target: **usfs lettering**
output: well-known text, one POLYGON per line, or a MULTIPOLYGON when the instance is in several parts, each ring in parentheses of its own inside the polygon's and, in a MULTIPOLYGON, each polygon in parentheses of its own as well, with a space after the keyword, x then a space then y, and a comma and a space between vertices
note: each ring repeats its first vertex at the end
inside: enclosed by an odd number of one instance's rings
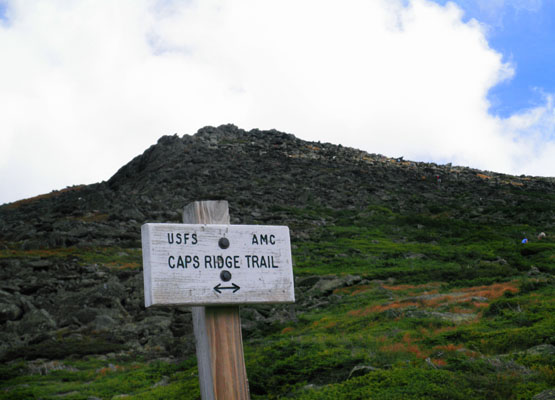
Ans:
POLYGON ((168 243, 171 244, 175 244, 173 243, 180 245, 180 244, 187 245, 187 244, 196 245, 198 242, 197 234, 195 233, 189 234, 191 233, 179 233, 181 232, 176 233, 170 232, 172 233, 167 233, 168 243))

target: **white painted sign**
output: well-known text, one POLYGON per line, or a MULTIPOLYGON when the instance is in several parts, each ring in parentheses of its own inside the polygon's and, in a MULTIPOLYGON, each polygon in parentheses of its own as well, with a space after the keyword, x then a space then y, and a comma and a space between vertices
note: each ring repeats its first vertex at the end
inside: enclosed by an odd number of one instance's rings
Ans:
POLYGON ((148 223, 143 225, 141 230, 144 274, 145 307, 153 305, 207 305, 269 303, 290 303, 295 302, 289 229, 285 226, 239 225, 209 225, 148 223))

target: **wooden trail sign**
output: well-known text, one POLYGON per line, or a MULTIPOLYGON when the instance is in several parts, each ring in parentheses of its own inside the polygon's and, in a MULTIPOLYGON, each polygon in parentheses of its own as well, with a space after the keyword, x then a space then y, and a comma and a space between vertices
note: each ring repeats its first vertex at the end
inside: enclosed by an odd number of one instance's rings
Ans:
POLYGON ((294 290, 289 232, 288 227, 266 226, 230 225, 227 201, 204 201, 192 203, 185 207, 183 218, 184 224, 145 224, 142 228, 145 300, 145 305, 192 305, 193 326, 195 334, 201 396, 203 400, 221 399, 246 400, 250 398, 242 345, 241 325, 238 304, 261 303, 294 303, 294 290))
POLYGON ((233 225, 181 224, 144 224, 142 228, 142 236, 145 282, 145 305, 208 305, 268 303, 294 303, 294 290, 289 229, 284 226, 233 225))

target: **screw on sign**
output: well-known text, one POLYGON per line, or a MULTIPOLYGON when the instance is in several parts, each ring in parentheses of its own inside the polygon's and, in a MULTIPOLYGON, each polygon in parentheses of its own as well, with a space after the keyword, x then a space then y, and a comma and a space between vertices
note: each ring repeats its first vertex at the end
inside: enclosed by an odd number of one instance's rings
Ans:
POLYGON ((249 394, 243 352, 238 305, 262 303, 291 303, 295 302, 289 229, 284 226, 230 225, 227 201, 204 201, 189 204, 184 210, 184 224, 146 224, 142 226, 145 303, 146 307, 161 305, 191 305, 192 309, 198 361, 201 395, 203 399, 249 399, 249 394))

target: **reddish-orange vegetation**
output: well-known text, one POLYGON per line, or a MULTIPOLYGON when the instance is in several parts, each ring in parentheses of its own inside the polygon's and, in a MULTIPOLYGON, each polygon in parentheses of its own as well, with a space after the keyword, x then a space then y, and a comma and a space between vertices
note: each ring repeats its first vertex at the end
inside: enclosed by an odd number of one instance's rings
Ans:
POLYGON ((417 344, 412 344, 408 345, 404 343, 394 343, 392 344, 383 346, 379 349, 385 352, 405 352, 414 354, 418 358, 424 359, 424 358, 428 357, 428 353, 420 349, 417 344))
MULTIPOLYGON (((451 311, 460 314, 469 314, 473 312, 477 309, 483 309, 489 305, 487 302, 473 301, 473 297, 483 297, 489 299, 495 299, 507 292, 515 293, 519 290, 517 281, 511 281, 502 283, 458 289, 456 293, 440 295, 434 298, 415 301, 409 301, 399 300, 388 303, 375 305, 359 309, 348 311, 348 315, 356 317, 366 316, 372 313, 378 313, 393 309, 404 309, 410 307, 418 307, 422 306, 430 308, 436 308, 440 306, 449 306, 451 311), (462 306, 456 306, 462 303, 462 306)), ((399 285, 393 286, 387 285, 383 285, 384 288, 395 291, 420 289, 425 288, 429 289, 440 286, 441 282, 433 282, 433 283, 418 285, 399 285)), ((352 293, 368 290, 370 286, 361 286, 352 293)), ((437 329, 432 333, 438 334, 437 329)), ((428 334, 427 330, 421 334, 428 334)), ((433 289, 435 293, 438 289, 433 289)))
POLYGON ((479 357, 479 354, 477 352, 470 350, 464 350, 463 353, 464 354, 468 357, 471 358, 475 358, 479 357))
POLYGON ((435 359, 431 359, 432 363, 437 366, 439 367, 443 367, 447 365, 447 362, 445 360, 441 359, 433 358, 435 359))
POLYGON ((14 209, 19 207, 22 205, 27 204, 43 199, 55 197, 65 192, 78 191, 85 187, 85 185, 75 186, 66 188, 58 191, 54 191, 49 193, 40 195, 25 199, 20 200, 7 205, 6 207, 10 209, 14 209))
POLYGON ((362 316, 363 312, 365 312, 365 309, 357 309, 355 310, 351 310, 347 312, 348 315, 353 316, 362 316))
POLYGON ((110 268, 119 269, 134 269, 138 268, 142 265, 141 264, 137 262, 127 262, 121 263, 115 262, 111 262, 106 265, 110 268))
POLYGON ((358 286, 348 287, 343 288, 335 289, 333 293, 336 294, 345 294, 356 295, 372 289, 372 285, 362 285, 358 286))
POLYGON ((427 336, 431 333, 430 332, 427 328, 421 327, 419 327, 418 330, 422 337, 423 336, 427 336))
POLYGON ((462 344, 457 345, 450 343, 451 344, 443 345, 439 345, 434 347, 433 349, 435 350, 454 351, 461 349, 463 347, 462 344))
POLYGON ((97 373, 104 376, 105 375, 109 372, 124 371, 125 369, 125 367, 118 365, 110 365, 109 367, 99 368, 101 369, 97 370, 97 373))
POLYGON ((445 295, 443 296, 439 296, 431 299, 423 300, 422 301, 423 304, 428 307, 437 307, 440 305, 447 304, 453 301, 455 299, 451 296, 449 295, 445 295))
POLYGON ((458 307, 453 307, 451 310, 451 312, 461 314, 469 314, 473 312, 473 310, 468 308, 458 307))
POLYGON ((440 333, 450 332, 457 329, 457 327, 453 326, 445 326, 447 327, 443 327, 435 329, 434 329, 432 333, 435 335, 442 334, 440 333))
POLYGON ((285 334, 293 331, 295 329, 292 327, 288 327, 284 328, 281 332, 283 334, 285 334))
POLYGON ((364 285, 356 287, 356 289, 351 292, 351 296, 357 295, 358 294, 363 293, 371 289, 372 287, 369 285, 364 285))
POLYGON ((510 281, 512 282, 497 283, 487 286, 479 286, 460 289, 461 292, 469 293, 469 296, 476 297, 485 297, 489 299, 493 299, 497 298, 501 296, 506 292, 517 293, 519 290, 517 281, 510 281))
POLYGON ((416 285, 412 285, 408 284, 396 285, 395 286, 391 285, 382 285, 382 287, 389 290, 396 291, 412 289, 432 288, 436 288, 440 286, 441 286, 442 282, 433 282, 424 284, 416 285))
POLYGON ((392 309, 405 308, 413 306, 418 306, 419 304, 415 302, 401 302, 397 301, 387 304, 378 305, 372 306, 369 310, 369 312, 381 312, 392 309))
POLYGON ((428 357, 428 353, 421 350, 418 346, 413 344, 408 346, 407 347, 408 352, 415 354, 416 357, 419 358, 423 359, 427 357, 428 357))
POLYGON ((387 345, 381 347, 380 350, 386 352, 397 352, 406 351, 406 345, 403 343, 396 343, 387 345))
POLYGON ((107 367, 105 367, 98 370, 98 372, 99 374, 105 376, 107 372, 111 371, 111 369, 107 367))
POLYGON ((336 326, 337 324, 337 322, 336 321, 332 321, 330 322, 326 325, 323 327, 326 329, 330 329, 336 326))
POLYGON ((415 302, 407 302, 397 301, 390 303, 377 305, 360 309, 348 311, 347 314, 351 316, 365 316, 371 313, 377 313, 392 309, 407 308, 407 307, 416 306, 416 308, 419 304, 415 302))
POLYGON ((324 317, 319 320, 312 323, 312 327, 315 327, 322 326, 325 328, 327 328, 330 323, 334 321, 329 321, 329 317, 324 317))

